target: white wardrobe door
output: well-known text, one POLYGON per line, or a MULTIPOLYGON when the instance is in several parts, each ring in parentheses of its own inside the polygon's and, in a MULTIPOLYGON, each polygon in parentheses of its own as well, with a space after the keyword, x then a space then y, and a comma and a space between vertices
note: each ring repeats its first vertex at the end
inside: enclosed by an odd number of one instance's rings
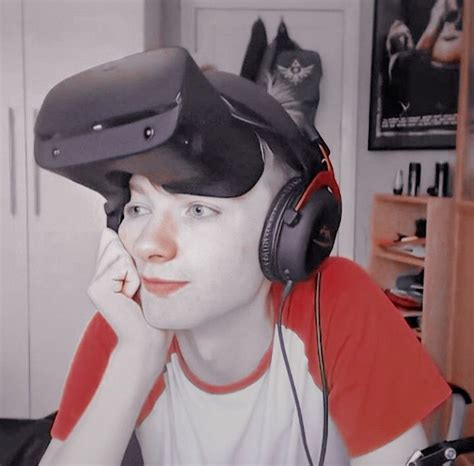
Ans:
POLYGON ((27 218, 24 125, 24 109, 22 43, 21 3, 15 0, 1 0, 0 5, 0 49, 1 53, 0 72, 1 93, 0 110, 0 258, 0 417, 27 417, 29 413, 28 334, 28 316, 27 297, 28 287, 27 264, 27 218))
POLYGON ((27 152, 28 174, 31 181, 28 186, 29 204, 30 336, 31 382, 31 417, 43 416, 57 409, 65 378, 75 349, 85 326, 94 311, 86 292, 95 268, 96 252, 101 230, 105 227, 104 200, 97 193, 38 168, 33 161, 33 128, 35 113, 52 86, 71 75, 104 62, 142 51, 144 38, 144 0, 96 0, 92 1, 72 0, 24 0, 26 89, 27 152))

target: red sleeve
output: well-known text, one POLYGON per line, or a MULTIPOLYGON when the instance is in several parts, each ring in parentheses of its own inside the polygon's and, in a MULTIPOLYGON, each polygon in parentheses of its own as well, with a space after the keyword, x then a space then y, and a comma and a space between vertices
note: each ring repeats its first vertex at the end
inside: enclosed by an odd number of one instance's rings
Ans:
MULTIPOLYGON (((52 437, 61 440, 65 440, 72 430, 92 399, 106 369, 110 357, 117 343, 117 337, 114 331, 100 313, 96 313, 86 328, 71 365, 56 418, 51 433, 52 437)), ((137 424, 141 423, 149 413, 164 388, 164 382, 162 374, 156 382, 145 402, 139 415, 137 424)))
POLYGON ((111 354, 117 343, 117 338, 115 333, 100 313, 96 313, 86 328, 71 365, 56 418, 51 433, 52 437, 62 440, 66 439, 93 397, 107 366, 111 354))
POLYGON ((325 361, 329 387, 329 405, 330 413, 342 435, 351 456, 358 456, 374 450, 392 441, 424 418, 451 395, 451 390, 421 344, 398 311, 362 268, 347 259, 331 258, 322 266, 321 309, 324 334, 325 361))

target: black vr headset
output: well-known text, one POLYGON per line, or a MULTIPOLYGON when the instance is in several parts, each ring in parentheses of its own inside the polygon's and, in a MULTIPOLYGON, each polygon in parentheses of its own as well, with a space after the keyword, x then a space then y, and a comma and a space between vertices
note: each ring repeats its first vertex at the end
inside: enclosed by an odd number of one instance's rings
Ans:
MULTIPOLYGON (((332 201, 330 221, 324 223, 324 242, 330 253, 340 221, 340 193, 330 169, 327 148, 315 129, 310 127, 304 136, 280 104, 253 82, 232 74, 214 71, 203 73, 184 48, 167 48, 136 54, 86 70, 59 83, 47 95, 36 120, 35 131, 35 160, 41 167, 77 182, 102 194, 106 200, 107 226, 117 231, 123 215, 123 208, 130 198, 128 183, 133 174, 143 175, 170 192, 217 197, 237 197, 251 189, 262 175, 264 163, 259 137, 263 138, 274 152, 301 175, 287 207, 294 210, 295 204, 306 204, 304 193, 308 199, 318 192, 324 191, 322 196, 332 201), (313 183, 317 174, 322 174, 318 183, 313 183)), ((306 251, 298 275, 307 275, 315 266, 307 264, 306 251)), ((283 268, 273 279, 284 280, 283 268)), ((306 235, 314 239, 314 224, 306 235)), ((321 218, 320 205, 314 215, 321 218)), ((294 227, 302 221, 293 219, 294 227)), ((318 264, 324 257, 318 253, 318 264)), ((323 212, 329 211, 325 201, 323 212)), ((284 219, 278 230, 284 229, 284 219)), ((295 244, 293 252, 302 246, 295 244)))

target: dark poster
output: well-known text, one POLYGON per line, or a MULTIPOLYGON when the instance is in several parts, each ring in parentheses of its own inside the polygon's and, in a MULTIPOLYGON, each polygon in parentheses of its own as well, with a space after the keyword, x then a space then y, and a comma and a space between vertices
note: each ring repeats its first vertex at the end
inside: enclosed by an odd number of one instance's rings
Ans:
POLYGON ((462 12, 463 0, 376 0, 373 39, 369 140, 369 150, 392 149, 435 148, 454 148, 457 119, 457 105, 462 32, 462 12))

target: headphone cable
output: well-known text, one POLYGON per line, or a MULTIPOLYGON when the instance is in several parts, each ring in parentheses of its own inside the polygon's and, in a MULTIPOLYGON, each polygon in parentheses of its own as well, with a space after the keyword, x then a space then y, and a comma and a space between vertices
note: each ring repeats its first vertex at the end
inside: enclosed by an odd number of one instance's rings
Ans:
POLYGON ((320 293, 321 273, 318 271, 316 278, 316 287, 314 309, 315 307, 315 321, 317 332, 318 356, 319 368, 321 377, 323 396, 323 429, 321 446, 319 462, 319 466, 323 466, 326 452, 328 436, 328 388, 325 368, 324 359, 322 337, 322 327, 320 319, 320 293))
POLYGON ((310 466, 313 466, 312 459, 308 448, 302 414, 300 404, 298 398, 287 355, 283 339, 282 330, 282 317, 284 306, 293 286, 293 281, 287 281, 283 293, 283 298, 280 303, 278 325, 278 330, 280 345, 284 361, 291 387, 297 412, 301 433, 302 440, 307 459, 310 466))
MULTIPOLYGON (((326 454, 328 435, 328 390, 323 351, 321 323, 320 320, 320 291, 321 275, 318 271, 316 278, 316 287, 314 300, 315 321, 317 332, 318 358, 320 372, 323 392, 323 429, 321 447, 319 461, 319 466, 324 466, 325 454, 326 454)), ((309 466, 313 466, 313 462, 308 448, 302 413, 286 351, 282 333, 282 317, 284 306, 293 286, 293 281, 288 281, 285 286, 283 293, 283 297, 280 303, 278 325, 278 330, 280 345, 291 388, 297 411, 303 445, 309 466)))

